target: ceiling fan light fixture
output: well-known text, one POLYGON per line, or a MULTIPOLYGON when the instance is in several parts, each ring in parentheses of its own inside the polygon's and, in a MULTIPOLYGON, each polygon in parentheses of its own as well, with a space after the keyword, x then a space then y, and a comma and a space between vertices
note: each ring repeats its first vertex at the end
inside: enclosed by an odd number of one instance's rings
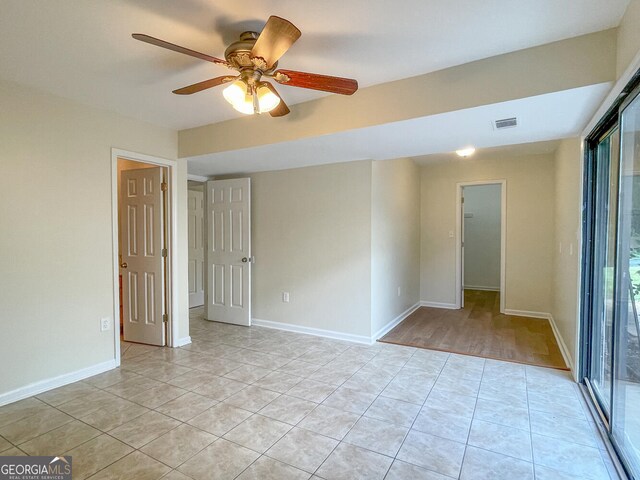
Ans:
POLYGON ((253 99, 253 93, 246 82, 241 79, 234 82, 223 90, 223 97, 232 105, 234 109, 244 114, 250 115, 256 113, 266 113, 277 107, 281 101, 279 96, 274 94, 265 82, 259 83, 255 91, 257 98, 257 112, 253 99))
POLYGON ((462 158, 466 158, 474 154, 476 149, 472 146, 471 146, 458 150, 456 150, 456 154, 462 158))

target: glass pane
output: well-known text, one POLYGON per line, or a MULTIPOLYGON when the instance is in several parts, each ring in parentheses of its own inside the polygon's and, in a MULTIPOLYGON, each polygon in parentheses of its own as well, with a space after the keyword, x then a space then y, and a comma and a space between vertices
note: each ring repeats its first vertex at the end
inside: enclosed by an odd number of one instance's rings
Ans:
POLYGON ((593 243, 594 257, 593 322, 591 336, 591 362, 590 381, 605 413, 609 415, 611 392, 611 361, 613 333, 613 305, 614 293, 613 289, 615 270, 615 243, 617 222, 616 213, 617 201, 618 157, 619 133, 617 127, 599 143, 596 153, 596 174, 595 219, 593 243))
POLYGON ((613 437, 635 476, 640 474, 640 360, 638 312, 640 308, 640 96, 633 101, 622 113, 621 130, 621 149, 620 200, 618 248, 618 280, 616 293, 618 304, 616 317, 615 358, 615 367, 613 391, 612 426, 613 437))

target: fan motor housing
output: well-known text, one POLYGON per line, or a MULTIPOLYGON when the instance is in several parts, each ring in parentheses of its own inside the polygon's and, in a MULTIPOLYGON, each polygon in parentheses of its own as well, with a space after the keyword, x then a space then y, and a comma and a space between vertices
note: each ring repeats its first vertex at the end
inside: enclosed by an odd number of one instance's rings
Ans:
POLYGON ((231 66, 239 70, 250 69, 260 70, 261 72, 272 71, 277 67, 277 61, 270 69, 261 57, 252 57, 251 54, 252 49, 255 44, 259 34, 257 32, 247 31, 241 34, 239 40, 229 45, 225 51, 224 57, 231 66))

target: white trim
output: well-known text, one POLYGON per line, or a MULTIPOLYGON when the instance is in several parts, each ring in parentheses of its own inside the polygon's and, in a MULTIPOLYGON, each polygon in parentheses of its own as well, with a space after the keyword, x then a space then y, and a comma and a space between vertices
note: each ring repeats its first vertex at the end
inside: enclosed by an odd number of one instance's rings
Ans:
POLYGON ((349 334, 336 331, 314 328, 279 322, 264 320, 253 318, 252 321, 252 325, 262 327, 299 333, 323 337, 369 345, 372 343, 371 338, 367 336, 349 334))
POLYGON ((413 306, 410 307, 402 313, 388 323, 371 336, 372 343, 381 338, 399 324, 420 307, 420 302, 416 302, 413 306))
POLYGON ((464 285, 463 289, 468 290, 491 291, 495 291, 499 292, 500 291, 500 287, 485 286, 474 286, 464 285))
POLYGON ((526 311, 522 310, 509 309, 505 309, 504 313, 505 315, 520 316, 534 318, 545 319, 550 320, 551 314, 547 312, 526 311))
POLYGON ((168 268, 169 286, 168 318, 169 328, 166 342, 168 346, 175 347, 175 339, 177 339, 179 319, 179 287, 180 283, 178 263, 177 246, 178 230, 177 226, 178 214, 178 161, 129 151, 116 148, 111 148, 112 166, 112 239, 114 306, 114 358, 116 366, 120 366, 120 335, 119 326, 120 322, 119 307, 119 272, 118 249, 118 186, 117 163, 119 158, 167 167, 169 171, 169 213, 168 218, 169 224, 168 254, 169 262, 168 268))
POLYGON ((461 308, 454 303, 445 303, 435 302, 425 301, 421 301, 419 306, 435 308, 448 309, 459 309, 461 308))
POLYGON ((187 179, 192 181, 205 182, 209 181, 210 179, 209 177, 205 176, 196 175, 192 174, 187 174, 187 179))
POLYGON ((53 389, 61 387, 116 368, 115 360, 109 360, 104 362, 72 372, 68 373, 44 380, 32 383, 8 392, 0 394, 0 406, 15 402, 53 389))
POLYGON ((462 308, 463 303, 462 290, 463 285, 462 270, 462 220, 462 199, 463 187, 468 186, 488 185, 497 184, 501 185, 501 249, 500 282, 500 312, 505 314, 506 304, 506 257, 507 205, 507 183, 506 179, 500 179, 496 180, 487 180, 467 182, 456 182, 456 259, 455 308, 462 308))
POLYGON ((192 343, 192 340, 190 336, 188 336, 176 340, 173 346, 176 347, 181 347, 192 343))
POLYGON ((570 369, 573 375, 575 376, 574 364, 570 355, 566 344, 559 331, 553 315, 549 314, 548 319, 555 337, 560 350, 566 364, 570 369))

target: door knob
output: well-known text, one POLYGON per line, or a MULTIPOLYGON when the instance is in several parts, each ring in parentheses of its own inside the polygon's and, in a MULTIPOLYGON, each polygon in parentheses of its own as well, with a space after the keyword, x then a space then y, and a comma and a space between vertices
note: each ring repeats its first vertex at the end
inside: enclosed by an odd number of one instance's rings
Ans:
POLYGON ((248 258, 247 257, 243 257, 241 261, 244 263, 247 263, 248 262, 248 258))
POLYGON ((128 266, 129 265, 125 262, 122 262, 120 265, 121 268, 126 269, 128 266))

